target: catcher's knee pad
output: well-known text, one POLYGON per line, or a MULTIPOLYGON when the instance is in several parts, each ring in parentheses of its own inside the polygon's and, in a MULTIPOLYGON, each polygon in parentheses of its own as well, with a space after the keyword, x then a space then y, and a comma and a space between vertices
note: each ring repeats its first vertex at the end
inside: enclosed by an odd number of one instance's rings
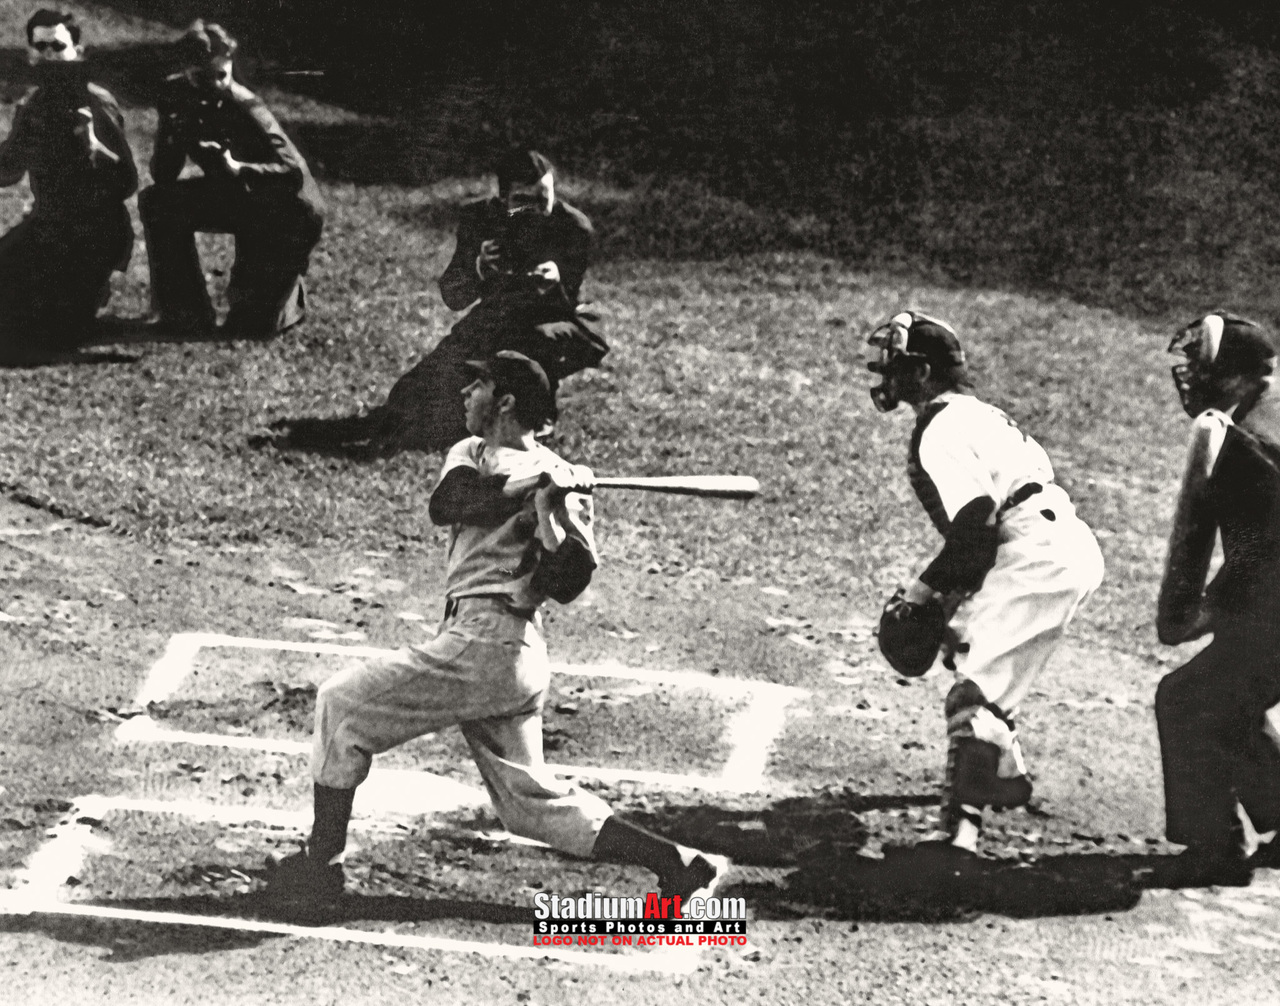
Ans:
POLYGON ((948 727, 950 731, 950 722, 953 717, 962 712, 978 707, 986 706, 989 702, 981 689, 976 683, 966 678, 961 678, 949 690, 944 702, 944 713, 948 720, 948 727))

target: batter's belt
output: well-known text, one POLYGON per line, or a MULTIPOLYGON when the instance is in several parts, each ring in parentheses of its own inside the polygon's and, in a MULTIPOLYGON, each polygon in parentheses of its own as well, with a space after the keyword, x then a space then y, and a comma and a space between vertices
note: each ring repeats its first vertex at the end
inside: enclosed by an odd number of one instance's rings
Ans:
POLYGON ((473 607, 500 610, 508 614, 531 621, 538 617, 538 608, 523 608, 515 606, 508 595, 500 594, 483 594, 458 597, 447 597, 445 602, 444 619, 449 620, 464 614, 473 607))

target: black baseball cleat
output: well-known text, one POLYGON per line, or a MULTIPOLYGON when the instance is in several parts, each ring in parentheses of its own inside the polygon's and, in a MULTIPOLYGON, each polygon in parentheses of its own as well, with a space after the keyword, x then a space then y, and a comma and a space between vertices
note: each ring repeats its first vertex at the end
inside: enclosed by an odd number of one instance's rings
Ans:
POLYGON ((951 790, 952 799, 958 803, 1001 810, 1022 806, 1028 803, 1032 794, 1032 785, 1025 775, 1009 778, 1000 777, 997 773, 1000 751, 996 745, 973 738, 962 738, 955 739, 954 777, 951 790))
POLYGON ((727 874, 731 866, 730 860, 724 856, 701 852, 681 847, 682 864, 678 871, 658 878, 662 898, 679 896, 686 902, 694 896, 705 898, 712 896, 727 874))
POLYGON ((311 858, 306 847, 281 859, 267 859, 267 877, 266 898, 290 908, 319 911, 335 906, 342 896, 345 884, 344 868, 341 863, 323 864, 311 858))

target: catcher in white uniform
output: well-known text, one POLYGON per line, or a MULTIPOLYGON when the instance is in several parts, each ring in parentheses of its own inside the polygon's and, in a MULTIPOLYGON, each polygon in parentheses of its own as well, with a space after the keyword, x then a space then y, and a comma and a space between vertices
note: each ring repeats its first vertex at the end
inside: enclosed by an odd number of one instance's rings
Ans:
POLYGON ((715 885, 729 864, 726 859, 677 845, 617 818, 601 799, 555 777, 542 760, 542 708, 550 676, 540 610, 548 597, 567 604, 587 587, 598 562, 592 528, 591 469, 568 464, 533 438, 555 411, 554 395, 543 367, 522 354, 504 350, 489 360, 467 363, 475 379, 463 390, 467 427, 474 434, 450 449, 428 507, 432 522, 450 527, 444 622, 434 640, 402 650, 395 658, 340 673, 323 684, 317 696, 313 756, 314 826, 305 848, 271 867, 270 895, 311 908, 337 900, 344 887, 343 854, 356 787, 367 777, 375 754, 454 724, 460 725, 501 822, 511 832, 577 856, 646 867, 656 874, 664 896, 690 897, 715 885))
POLYGON ((944 703, 949 743, 944 806, 950 849, 976 854, 984 807, 1005 808, 1026 804, 1032 793, 1014 723, 1018 708, 1082 602, 1100 585, 1104 561, 1091 531, 1077 516, 1068 495, 1054 483, 1053 467, 1043 449, 1004 413, 968 394, 964 351, 950 326, 918 312, 905 310, 871 333, 869 368, 883 379, 870 393, 879 411, 890 411, 903 401, 918 413, 909 453, 908 474, 912 486, 945 544, 919 578, 888 601, 880 624, 880 648, 900 673, 920 676, 940 661, 957 678, 944 703))

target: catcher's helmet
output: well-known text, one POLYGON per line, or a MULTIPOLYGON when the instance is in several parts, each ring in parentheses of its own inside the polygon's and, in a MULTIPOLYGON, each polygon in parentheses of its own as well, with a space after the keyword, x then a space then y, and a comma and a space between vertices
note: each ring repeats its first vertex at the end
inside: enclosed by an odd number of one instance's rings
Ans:
POLYGON ((947 370, 965 364, 965 354, 953 329, 946 323, 917 311, 902 311, 871 332, 867 341, 872 352, 866 366, 869 370, 882 376, 882 383, 870 389, 870 395, 877 409, 883 412, 891 411, 897 407, 899 400, 893 378, 910 361, 924 362, 936 371, 947 370))
POLYGON ((1194 417, 1220 401, 1224 393, 1224 382, 1233 377, 1255 375, 1261 377, 1271 374, 1274 369, 1277 353, 1271 338, 1254 322, 1226 312, 1216 312, 1201 317, 1177 332, 1168 347, 1168 352, 1185 356, 1185 361, 1172 367, 1173 379, 1185 412, 1194 417))

